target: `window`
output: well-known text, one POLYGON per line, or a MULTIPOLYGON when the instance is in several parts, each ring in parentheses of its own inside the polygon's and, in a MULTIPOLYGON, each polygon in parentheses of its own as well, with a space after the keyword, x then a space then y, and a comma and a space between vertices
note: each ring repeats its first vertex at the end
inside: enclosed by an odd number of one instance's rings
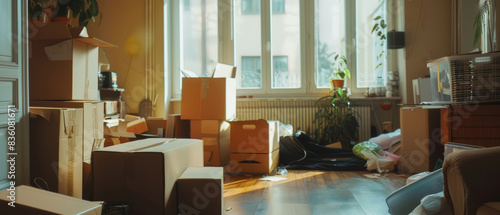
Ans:
POLYGON ((376 37, 370 34, 374 23, 374 18, 381 16, 385 21, 385 1, 377 2, 379 1, 367 1, 362 4, 356 4, 356 32, 357 50, 356 54, 357 64, 356 63, 357 73, 356 84, 358 88, 363 88, 379 86, 385 86, 387 79, 387 60, 386 56, 387 50, 386 46, 382 46, 381 41, 376 37), (377 57, 382 53, 382 57, 378 58, 377 57), (377 68, 378 64, 383 65, 377 68))
MULTIPOLYGON (((241 0, 241 13, 244 14, 260 14, 260 0, 241 0)), ((275 13, 284 13, 285 11, 285 0, 272 0, 272 12, 275 13)))
POLYGON ((261 88, 262 86, 262 82, 261 61, 261 57, 259 56, 242 56, 241 59, 241 79, 242 81, 240 85, 240 88, 261 88))
MULTIPOLYGON (((210 0, 199 1, 178 0, 178 11, 179 21, 172 32, 179 32, 173 43, 179 46, 177 52, 173 51, 174 58, 172 68, 174 82, 180 82, 180 74, 177 70, 190 71, 200 76, 209 76, 217 62, 237 65, 237 87, 239 95, 263 95, 304 96, 324 94, 330 87, 328 80, 333 74, 333 52, 346 56, 352 76, 350 80, 346 81, 346 86, 356 93, 362 94, 367 87, 374 87, 384 83, 387 69, 386 57, 379 59, 375 58, 382 52, 386 52, 386 48, 381 43, 371 32, 375 17, 381 15, 385 20, 386 0, 366 0, 362 1, 340 0, 210 0), (382 63, 382 67, 375 69, 378 63, 382 63)), ((173 83, 173 95, 180 96, 180 83, 173 83)))
POLYGON ((180 37, 180 68, 176 68, 189 73, 189 71, 199 76, 209 76, 218 61, 218 37, 217 0, 192 1, 188 0, 182 0, 180 15, 180 37))

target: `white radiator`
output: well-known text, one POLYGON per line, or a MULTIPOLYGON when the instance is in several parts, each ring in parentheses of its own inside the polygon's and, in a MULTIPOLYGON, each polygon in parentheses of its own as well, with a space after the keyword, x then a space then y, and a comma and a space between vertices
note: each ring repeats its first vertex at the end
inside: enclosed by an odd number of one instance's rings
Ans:
MULTIPOLYGON (((264 99, 245 99, 237 101, 237 110, 236 115, 239 120, 254 120, 258 119, 277 120, 285 124, 292 124, 294 131, 301 130, 306 132, 313 131, 317 128, 313 123, 314 117, 317 110, 315 103, 316 99, 276 99, 272 100, 264 99)), ((370 106, 353 106, 353 107, 357 113, 357 117, 359 125, 359 135, 360 141, 364 141, 370 138, 370 106)))

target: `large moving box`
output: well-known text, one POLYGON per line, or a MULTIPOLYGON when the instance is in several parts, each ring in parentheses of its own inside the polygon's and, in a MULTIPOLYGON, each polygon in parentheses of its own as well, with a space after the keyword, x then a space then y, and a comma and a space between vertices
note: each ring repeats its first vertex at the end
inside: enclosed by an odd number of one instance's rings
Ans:
POLYGON ((188 167, 185 171, 177 180, 178 204, 178 214, 200 214, 221 215, 224 213, 223 200, 223 167, 188 167))
POLYGON ((117 47, 96 38, 89 38, 84 27, 68 27, 64 22, 50 22, 39 28, 30 29, 30 69, 29 76, 30 82, 30 100, 99 100, 98 95, 98 47, 117 47))
POLYGON ((401 156, 398 162, 398 167, 402 172, 413 173, 418 173, 433 170, 438 160, 443 158, 444 147, 441 143, 440 112, 441 112, 440 107, 424 107, 405 107, 400 109, 401 140, 401 156))
POLYGON ((82 109, 63 108, 46 108, 30 107, 30 181, 33 186, 46 186, 49 191, 56 192, 70 196, 82 198, 83 174, 83 155, 82 151, 83 147, 83 140, 82 136, 83 126, 83 113, 82 109))
POLYGON ((93 101, 31 101, 30 104, 31 106, 42 107, 55 107, 78 108, 83 108, 83 156, 84 160, 90 160, 92 150, 93 150, 95 142, 99 141, 104 138, 103 135, 104 106, 103 102, 93 101))
POLYGON ((277 167, 279 159, 279 122, 260 119, 261 120, 243 121, 237 121, 231 122, 231 138, 230 171, 234 173, 262 173, 266 174, 272 172, 277 167))
POLYGON ((0 191, 0 210, 2 214, 21 214, 25 215, 32 214, 40 215, 67 214, 92 215, 100 215, 102 211, 102 205, 98 203, 83 200, 31 187, 23 185, 15 187, 15 207, 12 207, 7 204, 12 201, 7 197, 10 196, 11 190, 6 190, 0 191))
POLYGON ((182 78, 182 85, 181 118, 185 119, 221 120, 231 119, 236 117, 236 82, 234 78, 182 78))
POLYGON ((222 166, 228 164, 229 160, 230 148, 230 125, 228 122, 220 120, 191 120, 191 130, 191 138, 198 139, 202 139, 204 146, 204 160, 205 166, 222 166))
POLYGON ((115 203, 121 203, 129 205, 129 209, 130 214, 177 214, 177 192, 175 187, 175 183, 178 177, 190 166, 199 167, 203 167, 203 143, 201 140, 189 139, 174 139, 153 138, 134 141, 101 149, 93 152, 92 161, 94 188, 93 196, 95 201, 103 201, 115 203))

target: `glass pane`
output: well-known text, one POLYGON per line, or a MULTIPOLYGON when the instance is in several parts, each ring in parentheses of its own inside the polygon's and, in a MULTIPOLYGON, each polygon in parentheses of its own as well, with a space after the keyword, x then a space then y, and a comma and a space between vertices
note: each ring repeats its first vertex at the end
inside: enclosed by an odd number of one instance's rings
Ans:
POLYGON ((239 70, 236 77, 237 83, 237 88, 242 89, 262 88, 261 56, 261 28, 260 5, 260 0, 234 0, 234 28, 235 64, 239 70), (247 14, 242 11, 247 11, 246 7, 253 7, 258 8, 255 13, 247 14), (244 65, 243 64, 244 59, 247 59, 244 65))
MULTIPOLYGON (((383 43, 376 35, 371 33, 373 27, 375 23, 374 18, 380 15, 386 24, 385 7, 385 1, 372 0, 370 1, 364 1, 356 5, 356 35, 357 45, 356 43, 357 74, 356 78, 358 88, 363 88, 381 86, 385 86, 386 78, 387 64, 386 51, 387 53, 386 43, 383 43)), ((386 35, 386 29, 381 29, 384 35, 386 35)))
MULTIPOLYGON (((346 55, 345 18, 345 0, 315 0, 315 76, 315 81, 317 88, 330 88, 329 79, 333 73, 333 58, 332 53, 336 52, 341 55, 346 55)), ((352 59, 347 59, 348 63, 352 59)))
POLYGON ((218 29, 217 0, 204 0, 200 1, 182 0, 180 11, 180 38, 181 42, 180 46, 180 63, 182 71, 191 72, 199 76, 210 76, 218 60, 218 29))
POLYGON ((261 61, 261 57, 249 56, 242 56, 242 65, 241 69, 242 73, 242 80, 246 80, 247 81, 241 83, 241 87, 244 88, 262 88, 262 81, 261 61))
MULTIPOLYGON (((274 57, 273 56, 272 88, 300 88, 301 84, 300 43, 300 0, 288 0, 280 3, 284 3, 284 13, 272 13, 271 18, 272 22, 271 27, 271 51, 274 57)), ((272 11, 275 11, 274 7, 275 5, 279 6, 279 1, 273 1, 272 6, 272 11)))

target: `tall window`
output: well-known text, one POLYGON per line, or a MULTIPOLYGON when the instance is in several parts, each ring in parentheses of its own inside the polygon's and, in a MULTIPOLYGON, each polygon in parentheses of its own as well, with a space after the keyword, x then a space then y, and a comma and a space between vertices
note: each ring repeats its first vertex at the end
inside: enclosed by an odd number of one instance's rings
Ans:
MULTIPOLYGON (((345 84, 355 92, 363 93, 366 87, 373 87, 385 82, 387 63, 387 57, 377 58, 380 53, 386 52, 386 48, 371 31, 376 16, 381 16, 386 21, 386 0, 218 0, 178 0, 179 4, 179 22, 172 32, 179 32, 179 55, 179 65, 173 65, 173 80, 178 81, 180 76, 176 70, 191 71, 200 76, 209 76, 217 62, 228 62, 237 66, 237 93, 244 95, 315 95, 327 93, 330 86, 328 80, 333 74, 333 53, 347 56, 348 66, 353 78, 345 84), (383 65, 376 69, 377 64, 383 65)), ((174 87, 174 94, 179 95, 180 91, 177 83, 174 87)))
MULTIPOLYGON (((356 52, 357 64, 356 63, 357 73, 356 79, 358 88, 363 88, 381 86, 385 86, 387 78, 387 57, 386 59, 387 48, 386 43, 382 43, 382 41, 370 33, 374 24, 374 19, 380 15, 386 24, 386 18, 385 14, 386 8, 385 1, 363 1, 362 4, 358 2, 356 5, 356 39, 357 43, 356 46, 358 51, 356 52)), ((384 29, 384 34, 387 34, 384 29)))
POLYGON ((199 1, 181 0, 179 15, 181 25, 180 26, 180 67, 179 69, 188 73, 191 72, 199 76, 209 76, 218 61, 218 25, 217 4, 217 0, 205 0, 199 1))

